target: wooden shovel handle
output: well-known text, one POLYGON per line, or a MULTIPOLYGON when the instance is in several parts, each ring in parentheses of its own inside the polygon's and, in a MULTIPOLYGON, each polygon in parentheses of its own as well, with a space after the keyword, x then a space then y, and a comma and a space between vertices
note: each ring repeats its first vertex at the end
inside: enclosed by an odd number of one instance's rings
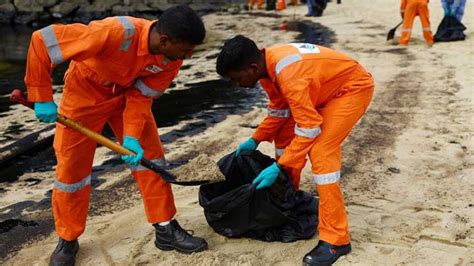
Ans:
MULTIPOLYGON (((129 155, 127 154, 135 155, 134 152, 127 149, 115 142, 104 136, 85 127, 81 124, 58 113, 56 121, 72 129, 81 133, 89 138, 106 147, 122 155, 129 155)), ((144 158, 140 161, 142 165, 155 172, 161 175, 164 180, 171 183, 187 186, 185 185, 191 186, 204 184, 209 182, 208 180, 194 181, 176 181, 177 177, 151 161, 144 158)), ((34 109, 34 104, 28 101, 24 97, 20 89, 16 89, 11 92, 10 99, 11 101, 19 103, 28 107, 31 109, 34 109)))

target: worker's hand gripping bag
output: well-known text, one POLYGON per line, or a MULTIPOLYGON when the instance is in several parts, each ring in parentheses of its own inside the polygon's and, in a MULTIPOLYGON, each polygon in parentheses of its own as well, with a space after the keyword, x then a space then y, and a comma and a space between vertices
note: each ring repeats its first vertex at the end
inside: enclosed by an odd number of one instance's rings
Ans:
POLYGON ((204 214, 209 225, 218 233, 227 237, 247 237, 267 241, 277 241, 288 242, 311 238, 316 232, 318 220, 318 199, 305 192, 296 190, 291 183, 290 179, 283 170, 274 184, 268 188, 257 190, 252 183, 253 179, 264 169, 272 164, 275 160, 257 151, 245 151, 236 157, 233 152, 219 160, 218 165, 227 180, 200 186, 199 199, 200 204, 204 209, 204 214))

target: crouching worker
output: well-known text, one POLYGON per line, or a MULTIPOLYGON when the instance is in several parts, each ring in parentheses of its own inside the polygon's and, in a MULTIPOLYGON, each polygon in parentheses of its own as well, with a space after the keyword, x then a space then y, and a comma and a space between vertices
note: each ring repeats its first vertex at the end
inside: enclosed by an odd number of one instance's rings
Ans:
MULTIPOLYGON (((154 172, 138 164, 143 156, 160 165, 165 163, 164 154, 151 108, 153 100, 160 97, 178 73, 183 59, 190 57, 195 46, 202 43, 205 36, 205 29, 201 18, 188 6, 177 6, 166 10, 157 21, 122 16, 93 21, 89 24, 51 25, 33 33, 29 50, 25 81, 28 89, 28 99, 33 102, 36 116, 43 122, 52 123, 56 121, 58 111, 52 96, 51 74, 53 67, 70 60, 69 68, 65 76, 65 84, 59 108, 60 113, 97 132, 101 132, 106 122, 110 125, 116 137, 125 148, 135 151, 136 155, 121 156, 123 160, 129 164, 142 196, 148 221, 156 228, 155 246, 162 250, 175 250, 187 253, 198 252, 208 249, 204 239, 190 235, 173 218, 176 212, 171 186, 154 172)), ((88 210, 91 187, 91 172, 96 143, 83 135, 67 127, 57 124, 54 145, 57 161, 56 175, 52 195, 52 204, 56 231, 59 236, 59 242, 50 259, 51 265, 73 265, 79 247, 78 238, 84 231, 88 210)))
POLYGON ((254 87, 258 81, 269 96, 268 115, 260 124, 252 136, 238 147, 236 154, 244 150, 255 150, 260 142, 265 141, 274 142, 277 162, 265 169, 252 182, 260 189, 271 186, 277 177, 281 168, 291 175, 294 187, 299 188, 300 174, 309 155, 312 166, 312 172, 319 196, 319 244, 304 257, 303 262, 309 265, 330 264, 334 262, 342 255, 348 254, 351 250, 347 218, 339 183, 341 163, 341 145, 353 127, 365 112, 372 98, 374 87, 372 76, 355 60, 343 54, 327 48, 311 44, 300 43, 286 44, 259 50, 253 41, 243 36, 236 36, 226 42, 217 59, 217 72, 222 76, 230 79, 242 87, 254 87))

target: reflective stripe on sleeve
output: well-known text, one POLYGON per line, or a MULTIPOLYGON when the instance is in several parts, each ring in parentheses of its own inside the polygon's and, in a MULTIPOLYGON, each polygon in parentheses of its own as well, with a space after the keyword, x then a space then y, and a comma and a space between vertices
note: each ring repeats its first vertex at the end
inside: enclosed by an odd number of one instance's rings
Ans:
POLYGON ((423 27, 423 31, 431 31, 431 28, 429 27, 423 27))
POLYGON ((275 109, 267 108, 268 112, 268 116, 275 117, 287 118, 290 117, 291 112, 290 109, 275 109))
POLYGON ((318 185, 323 185, 335 183, 339 181, 340 179, 340 171, 338 171, 336 172, 324 174, 313 174, 314 182, 318 185))
POLYGON ((406 29, 402 28, 401 31, 402 32, 412 32, 412 29, 406 29))
POLYGON ((287 66, 291 64, 301 60, 302 58, 300 54, 291 54, 293 55, 289 55, 280 60, 276 65, 276 66, 275 70, 277 75, 287 66))
POLYGON ((144 96, 146 96, 156 98, 160 97, 163 93, 159 91, 154 90, 146 85, 146 84, 139 79, 137 79, 134 85, 137 89, 139 89, 144 96))
POLYGON ((44 28, 40 30, 40 32, 42 36, 49 55, 50 59, 54 65, 57 65, 65 61, 64 60, 60 49, 58 41, 55 34, 53 30, 53 25, 44 28))
POLYGON ((132 39, 129 37, 132 37, 135 31, 135 27, 133 23, 127 17, 123 16, 119 16, 115 17, 117 18, 123 27, 124 29, 124 34, 126 39, 123 41, 120 47, 120 50, 127 52, 129 48, 132 42, 132 39))
POLYGON ((321 132, 321 130, 319 126, 312 128, 300 128, 296 123, 295 128, 295 134, 299 136, 310 138, 314 138, 320 134, 321 132))
POLYGON ((55 180, 53 184, 56 189, 62 192, 72 193, 78 191, 91 183, 91 175, 88 175, 80 181, 72 184, 68 184, 55 180))

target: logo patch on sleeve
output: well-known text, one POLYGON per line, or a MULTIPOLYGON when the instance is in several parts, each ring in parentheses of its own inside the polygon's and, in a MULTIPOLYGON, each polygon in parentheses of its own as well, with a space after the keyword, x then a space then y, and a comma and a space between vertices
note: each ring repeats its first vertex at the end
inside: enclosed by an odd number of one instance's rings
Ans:
POLYGON ((162 71, 163 70, 159 67, 155 65, 150 65, 148 66, 144 69, 150 72, 155 74, 162 71))

